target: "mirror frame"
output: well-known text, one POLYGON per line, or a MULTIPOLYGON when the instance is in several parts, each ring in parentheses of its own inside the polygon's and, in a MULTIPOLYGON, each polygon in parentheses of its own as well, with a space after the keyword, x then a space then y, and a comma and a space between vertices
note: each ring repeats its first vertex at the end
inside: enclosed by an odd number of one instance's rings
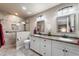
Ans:
MULTIPOLYGON (((76 17, 76 14, 70 14, 73 15, 74 15, 74 31, 72 32, 59 32, 58 29, 58 21, 57 21, 59 17, 58 16, 56 20, 57 28, 57 32, 60 33, 75 33, 76 31, 76 19, 75 21, 76 17)), ((67 16, 62 16, 60 17, 65 17, 69 16, 71 15, 65 15, 67 16)), ((69 20, 70 20, 70 19, 69 18, 69 20)))

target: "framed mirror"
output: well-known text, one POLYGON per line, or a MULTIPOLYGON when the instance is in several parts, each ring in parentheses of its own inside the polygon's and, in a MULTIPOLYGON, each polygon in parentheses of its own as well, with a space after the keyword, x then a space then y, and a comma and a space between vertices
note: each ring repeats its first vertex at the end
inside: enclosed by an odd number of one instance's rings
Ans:
POLYGON ((17 31, 18 29, 17 25, 15 24, 11 24, 12 31, 17 31))
POLYGON ((75 32, 75 16, 77 15, 74 14, 70 14, 72 15, 60 16, 62 17, 57 17, 57 31, 59 32, 63 32, 68 33, 75 32))
POLYGON ((45 22, 43 21, 38 21, 37 24, 37 31, 41 33, 44 32, 45 26, 45 22))

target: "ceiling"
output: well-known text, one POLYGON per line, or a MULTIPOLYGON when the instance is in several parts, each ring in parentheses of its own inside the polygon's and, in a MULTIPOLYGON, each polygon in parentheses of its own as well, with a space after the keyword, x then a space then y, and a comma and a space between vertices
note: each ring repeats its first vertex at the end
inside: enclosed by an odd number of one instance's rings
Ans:
POLYGON ((17 13, 18 13, 18 16, 25 17, 32 16, 33 15, 41 12, 53 7, 59 4, 60 3, 0 3, 0 11, 7 12, 8 13, 16 15, 14 14, 17 13), (27 10, 23 10, 22 7, 25 7, 26 9, 27 10))

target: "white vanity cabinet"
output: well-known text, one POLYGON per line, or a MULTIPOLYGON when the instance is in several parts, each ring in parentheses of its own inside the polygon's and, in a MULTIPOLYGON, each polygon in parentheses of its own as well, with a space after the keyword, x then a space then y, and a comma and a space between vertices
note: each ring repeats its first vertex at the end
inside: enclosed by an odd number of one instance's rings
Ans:
POLYGON ((51 39, 51 41, 49 37, 48 39, 43 37, 44 38, 41 37, 31 36, 30 48, 42 55, 45 56, 79 56, 79 46, 74 44, 66 43, 67 42, 56 41, 55 39, 51 39))
POLYGON ((36 49, 34 48, 35 44, 35 40, 34 37, 30 37, 30 41, 31 39, 30 44, 30 48, 32 49, 36 49))
POLYGON ((39 53, 40 53, 40 48, 41 44, 40 46, 41 41, 40 38, 32 36, 31 38, 30 47, 30 48, 39 53))
POLYGON ((32 36, 31 38, 30 47, 32 49, 42 55, 47 56, 45 55, 50 56, 51 54, 51 40, 41 38, 32 36))
POLYGON ((35 41, 34 50, 38 52, 39 54, 40 52, 40 48, 41 44, 40 46, 41 41, 40 38, 36 37, 35 36, 35 41))
POLYGON ((77 45, 66 43, 55 41, 52 40, 52 56, 79 56, 79 46, 77 45))
POLYGON ((41 39, 41 43, 40 46, 41 44, 40 49, 41 47, 40 52, 40 53, 45 56, 51 56, 51 40, 45 39, 41 39))

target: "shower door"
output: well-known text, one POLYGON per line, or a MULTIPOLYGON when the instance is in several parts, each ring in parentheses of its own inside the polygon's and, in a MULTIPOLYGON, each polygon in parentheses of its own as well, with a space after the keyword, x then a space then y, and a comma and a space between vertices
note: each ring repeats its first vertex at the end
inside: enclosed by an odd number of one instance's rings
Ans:
POLYGON ((5 47, 8 48, 12 47, 16 47, 16 33, 14 32, 9 32, 9 31, 5 33, 5 47))

